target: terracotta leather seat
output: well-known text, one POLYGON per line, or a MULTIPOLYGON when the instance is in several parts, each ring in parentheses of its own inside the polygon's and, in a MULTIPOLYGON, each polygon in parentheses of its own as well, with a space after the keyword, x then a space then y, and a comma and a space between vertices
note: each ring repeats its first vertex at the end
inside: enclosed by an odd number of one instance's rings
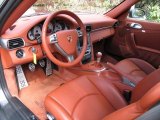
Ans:
POLYGON ((45 106, 47 111, 54 116, 58 120, 102 120, 100 119, 109 120, 132 120, 136 118, 141 115, 154 105, 160 100, 160 69, 158 69, 146 77, 141 81, 139 83, 132 92, 132 97, 131 104, 127 106, 127 104, 124 99, 118 91, 108 80, 104 80, 103 78, 94 76, 83 76, 73 80, 63 85, 59 88, 54 91, 53 91, 46 97, 45 102, 45 106))
POLYGON ((115 68, 119 69, 120 71, 132 77, 136 83, 134 84, 136 84, 149 74, 152 72, 156 70, 152 65, 143 60, 135 58, 127 58, 129 59, 125 59, 119 62, 115 65, 115 68))

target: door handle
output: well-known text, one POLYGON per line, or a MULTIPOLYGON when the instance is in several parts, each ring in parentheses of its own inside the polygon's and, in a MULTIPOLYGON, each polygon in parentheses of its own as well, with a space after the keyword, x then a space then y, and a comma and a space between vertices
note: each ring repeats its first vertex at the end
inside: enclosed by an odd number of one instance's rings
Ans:
POLYGON ((142 25, 138 23, 129 23, 131 24, 127 24, 128 27, 136 29, 142 29, 142 25))

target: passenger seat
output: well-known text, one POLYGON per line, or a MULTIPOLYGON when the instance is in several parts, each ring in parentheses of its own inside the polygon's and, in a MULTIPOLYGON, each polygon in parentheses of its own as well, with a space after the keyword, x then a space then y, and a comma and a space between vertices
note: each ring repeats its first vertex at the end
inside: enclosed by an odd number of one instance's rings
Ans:
POLYGON ((120 72, 122 73, 122 72, 127 75, 129 76, 137 82, 135 84, 139 83, 141 80, 149 74, 156 70, 152 65, 143 60, 135 58, 127 58, 129 59, 125 59, 121 61, 114 65, 114 69, 116 69, 120 72))

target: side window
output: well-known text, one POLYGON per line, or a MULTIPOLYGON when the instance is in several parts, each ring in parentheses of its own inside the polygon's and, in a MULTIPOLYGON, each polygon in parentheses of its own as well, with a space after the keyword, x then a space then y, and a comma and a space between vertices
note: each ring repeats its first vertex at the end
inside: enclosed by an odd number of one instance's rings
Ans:
POLYGON ((152 22, 159 22, 160 24, 160 4, 159 0, 141 0, 141 1, 131 7, 128 17, 131 18, 139 20, 146 20, 152 22))

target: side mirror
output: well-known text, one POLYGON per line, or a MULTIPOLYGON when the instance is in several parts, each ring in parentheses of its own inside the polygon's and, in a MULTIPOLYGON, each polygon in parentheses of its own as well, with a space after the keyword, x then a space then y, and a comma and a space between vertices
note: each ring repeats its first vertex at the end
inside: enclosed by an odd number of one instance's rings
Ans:
POLYGON ((135 18, 139 19, 146 20, 146 14, 144 10, 140 8, 135 8, 135 6, 132 6, 129 13, 129 17, 131 18, 135 18))

